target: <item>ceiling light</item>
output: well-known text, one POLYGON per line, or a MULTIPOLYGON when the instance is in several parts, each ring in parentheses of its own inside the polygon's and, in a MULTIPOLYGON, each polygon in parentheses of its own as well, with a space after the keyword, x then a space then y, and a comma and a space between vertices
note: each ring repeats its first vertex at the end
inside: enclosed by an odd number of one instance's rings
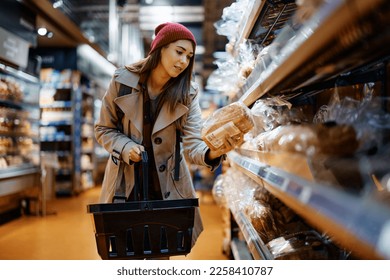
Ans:
POLYGON ((57 9, 58 8, 62 6, 63 5, 63 1, 62 0, 58 0, 53 3, 53 8, 57 9))
POLYGON ((40 27, 37 31, 37 33, 41 36, 46 36, 46 35, 48 31, 45 27, 40 27))
POLYGON ((55 35, 54 34, 52 31, 47 30, 47 28, 43 27, 39 27, 41 28, 38 28, 37 32, 40 36, 44 37, 51 38, 55 35))

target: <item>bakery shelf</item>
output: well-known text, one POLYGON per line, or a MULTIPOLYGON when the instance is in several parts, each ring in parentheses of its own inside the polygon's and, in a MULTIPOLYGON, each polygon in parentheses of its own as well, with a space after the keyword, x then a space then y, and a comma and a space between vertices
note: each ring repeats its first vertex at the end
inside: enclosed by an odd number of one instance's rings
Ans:
MULTIPOLYGON (((264 243, 261 239, 251 223, 245 215, 241 212, 236 210, 232 207, 231 212, 234 218, 242 233, 247 244, 248 249, 254 259, 259 260, 269 260, 273 259, 273 256, 264 243)), ((228 203, 229 206, 232 206, 232 205, 228 203)))
POLYGON ((41 120, 41 123, 40 121, 41 126, 59 126, 68 125, 72 125, 72 120, 63 120, 53 121, 45 120, 41 120))
MULTIPOLYGON (((235 41, 233 52, 237 52, 239 43, 247 39, 267 50, 264 57, 259 56, 255 67, 238 94, 243 103, 250 107, 260 97, 280 95, 299 98, 306 100, 310 93, 326 88, 331 88, 341 80, 353 84, 377 81, 382 82, 382 94, 386 89, 387 80, 386 72, 390 49, 382 47, 390 43, 389 29, 390 3, 385 0, 345 0, 323 1, 310 19, 296 24, 295 1, 281 0, 257 0, 253 5, 253 9, 244 15, 240 27, 239 39, 235 41)), ((364 189, 353 188, 356 182, 348 181, 346 185, 341 183, 332 169, 326 173, 319 173, 322 162, 291 154, 261 154, 257 151, 238 149, 228 155, 233 167, 238 169, 264 187, 318 230, 330 237, 335 244, 351 252, 354 256, 364 259, 390 259, 390 206, 378 197, 364 189)), ((234 210, 234 205, 228 205, 244 237, 249 250, 255 259, 267 259, 268 250, 244 214, 234 210)), ((350 163, 350 159, 341 159, 333 168, 350 163)), ((356 171, 352 166, 351 171, 356 171)))
POLYGON ((21 103, 20 102, 16 102, 9 100, 0 100, 0 106, 4 106, 15 109, 20 110, 23 108, 21 103))
POLYGON ((259 15, 261 10, 262 12, 263 8, 263 7, 266 2, 267 1, 261 0, 255 0, 249 5, 251 5, 246 11, 239 25, 240 32, 239 33, 236 40, 234 48, 236 51, 243 40, 248 37, 249 34, 253 27, 254 23, 253 19, 256 19, 259 15))
POLYGON ((14 177, 28 175, 36 173, 40 173, 40 168, 31 164, 26 164, 16 167, 10 167, 4 170, 6 171, 4 172, 3 173, 1 169, 0 171, 0 180, 9 178, 14 177))
POLYGON ((251 40, 264 47, 268 46, 274 39, 276 35, 277 35, 290 19, 292 15, 296 10, 297 6, 294 0, 273 0, 271 1, 263 1, 257 16, 256 21, 253 26, 248 37, 251 40))
POLYGON ((40 141, 43 142, 70 142, 72 141, 72 137, 68 135, 41 135, 41 137, 40 141))
POLYGON ((288 26, 275 39, 270 46, 273 50, 272 60, 265 70, 260 63, 256 65, 243 88, 241 98, 248 107, 262 96, 268 93, 276 93, 293 91, 305 86, 329 79, 380 58, 389 54, 389 49, 382 46, 388 44, 390 39, 387 32, 388 22, 387 18, 390 11, 389 3, 383 0, 363 1, 356 0, 352 1, 337 0, 324 3, 313 17, 306 22, 296 31, 288 26), (380 10, 381 16, 377 16, 380 10), (364 41, 364 46, 360 43, 364 41), (252 80, 251 76, 256 77, 252 80))
POLYGON ((4 202, 8 200, 7 204, 13 202, 9 200, 11 195, 18 194, 19 198, 23 197, 23 193, 24 191, 38 187, 40 183, 41 173, 39 168, 35 166, 27 166, 22 167, 8 168, 11 170, 7 170, 6 174, 2 174, 0 170, 0 201, 4 202))
POLYGON ((0 158, 1 162, 0 177, 0 216, 4 214, 5 209, 9 207, 19 207, 21 198, 22 199, 30 192, 39 193, 41 185, 41 175, 39 151, 39 119, 40 111, 38 102, 40 89, 39 78, 28 73, 23 70, 6 65, 0 62, 1 93, 0 94, 0 133, 1 147, 0 158))
MULTIPOLYGON (((289 207, 315 227, 328 234, 338 244, 354 253, 362 259, 390 259, 390 244, 389 240, 390 230, 390 207, 383 203, 369 196, 360 196, 343 191, 330 185, 316 183, 280 169, 263 163, 256 159, 255 150, 252 157, 247 153, 243 155, 237 150, 229 153, 229 158, 233 164, 245 174, 260 184, 264 184, 268 191, 277 197, 289 207)), ((239 221, 242 216, 238 216, 239 221)))
POLYGON ((13 76, 21 79, 27 82, 39 84, 39 78, 23 71, 7 65, 0 62, 0 70, 2 70, 5 74, 13 76))
POLYGON ((70 101, 54 101, 54 102, 47 104, 41 104, 40 108, 72 108, 72 102, 70 101))
POLYGON ((253 258, 251 254, 248 249, 246 242, 237 238, 233 238, 231 242, 231 249, 233 257, 236 260, 253 260, 253 258))
POLYGON ((0 136, 4 136, 13 138, 26 137, 30 138, 34 140, 38 139, 39 137, 38 133, 36 132, 30 132, 32 131, 26 132, 4 132, 0 131, 0 136))

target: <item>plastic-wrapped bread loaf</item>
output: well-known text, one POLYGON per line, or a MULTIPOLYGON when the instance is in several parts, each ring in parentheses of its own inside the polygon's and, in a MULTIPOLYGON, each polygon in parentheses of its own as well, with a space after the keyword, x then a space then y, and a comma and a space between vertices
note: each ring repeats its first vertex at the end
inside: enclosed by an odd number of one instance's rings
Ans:
MULTIPOLYGON (((259 205, 253 208, 250 216, 253 227, 259 235, 262 240, 266 243, 280 236, 282 230, 279 221, 276 220, 273 214, 272 208, 268 206, 263 205, 259 205), (261 209, 261 211, 258 210, 261 209)), ((254 206, 257 204, 255 201, 254 206)))
POLYGON ((341 155, 339 156, 347 155, 351 155, 355 153, 359 146, 359 142, 357 138, 356 132, 353 126, 344 124, 337 124, 333 122, 327 122, 329 123, 318 124, 314 126, 315 131, 317 136, 319 140, 320 148, 321 153, 325 154, 334 155, 341 155))
POLYGON ((359 145, 354 128, 350 125, 330 123, 323 124, 311 124, 289 125, 280 126, 273 130, 259 134, 254 140, 258 149, 262 151, 275 152, 286 152, 299 153, 309 155, 320 154, 344 156, 354 154, 359 145))
POLYGON ((209 147, 213 150, 217 150, 223 148, 226 136, 230 136, 234 140, 236 145, 242 144, 244 134, 250 131, 254 125, 250 110, 250 109, 240 102, 235 102, 217 110, 209 116, 207 120, 204 122, 202 132, 202 138, 209 147))
POLYGON ((341 254, 339 249, 329 242, 325 240, 314 230, 299 232, 282 236, 270 241, 266 245, 274 256, 276 260, 317 260, 338 259, 341 254))

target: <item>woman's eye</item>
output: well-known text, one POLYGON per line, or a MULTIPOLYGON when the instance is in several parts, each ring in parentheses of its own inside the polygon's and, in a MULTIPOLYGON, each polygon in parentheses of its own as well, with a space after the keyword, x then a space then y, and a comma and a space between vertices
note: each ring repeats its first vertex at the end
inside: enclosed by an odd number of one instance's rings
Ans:
POLYGON ((181 55, 183 52, 181 51, 177 51, 177 54, 181 55))

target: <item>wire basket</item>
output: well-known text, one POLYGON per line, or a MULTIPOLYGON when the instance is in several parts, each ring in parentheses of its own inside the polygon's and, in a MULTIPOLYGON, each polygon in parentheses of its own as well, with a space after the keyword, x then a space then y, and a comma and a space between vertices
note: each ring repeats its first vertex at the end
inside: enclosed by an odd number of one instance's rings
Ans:
POLYGON ((195 207, 198 207, 198 199, 179 199, 181 200, 150 201, 146 201, 119 203, 112 203, 88 205, 88 212, 93 214, 93 218, 95 227, 95 235, 98 252, 102 259, 136 259, 169 257, 175 255, 187 255, 191 250, 192 234, 194 223, 195 207))
MULTIPOLYGON (((125 192, 123 187, 120 183, 123 173, 123 169, 124 163, 119 163, 118 174, 114 199, 114 203, 91 204, 87 206, 88 213, 93 214, 93 219, 95 230, 95 237, 97 246, 97 250, 101 258, 108 260, 158 258, 163 258, 175 255, 186 255, 191 251, 192 243, 192 234, 194 225, 195 211, 199 204, 197 198, 169 200, 148 200, 144 186, 144 201, 126 201, 125 192)), ((144 185, 147 186, 147 156, 143 155, 142 167, 143 171, 144 185)))

